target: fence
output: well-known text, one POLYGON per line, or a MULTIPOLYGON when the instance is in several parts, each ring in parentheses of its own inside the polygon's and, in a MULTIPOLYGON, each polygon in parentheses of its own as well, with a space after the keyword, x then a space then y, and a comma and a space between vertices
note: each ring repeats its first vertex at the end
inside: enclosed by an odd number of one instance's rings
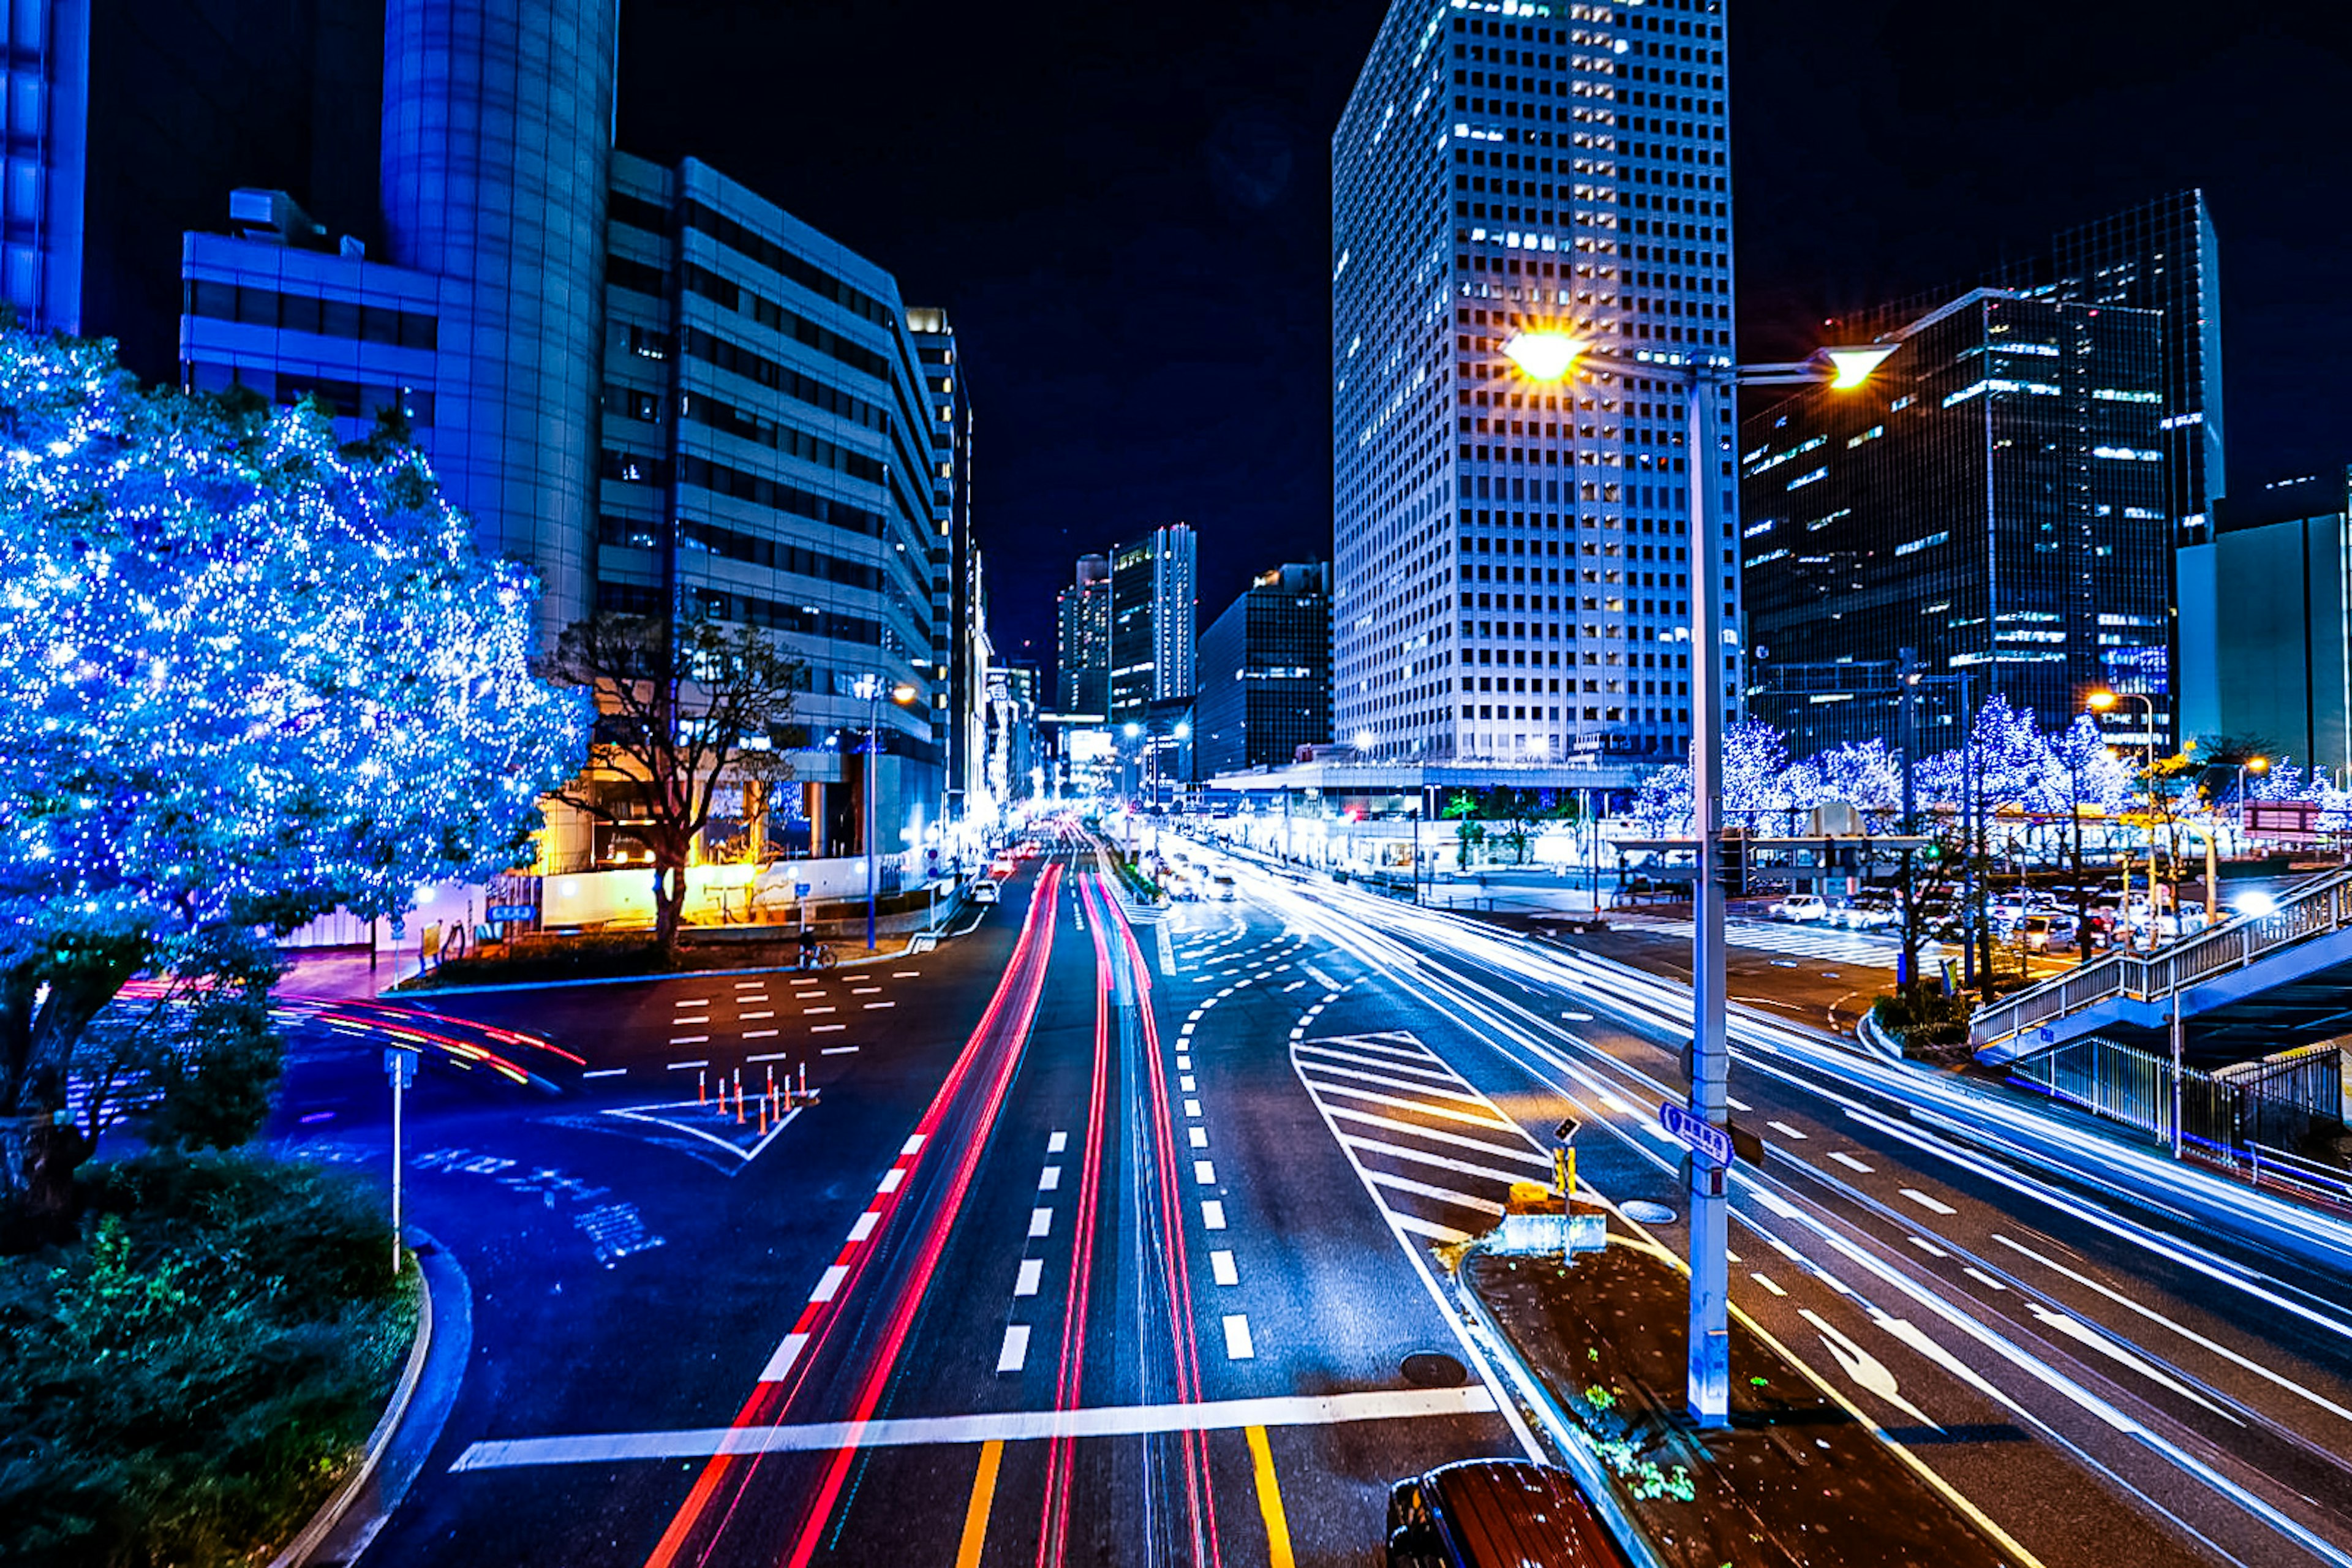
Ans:
MULTIPOLYGON (((2343 1056, 2335 1046, 2320 1044, 2212 1074, 2192 1068, 2182 1069, 2179 1104, 2183 1147, 2252 1175, 2254 1180, 2278 1182, 2340 1199, 2352 1198, 2352 1173, 2305 1159, 2294 1151, 2315 1131, 2343 1128, 2343 1056)), ((2170 1058, 2091 1036, 2024 1057, 2011 1065, 2010 1082, 2169 1141, 2175 1111, 2170 1058)))

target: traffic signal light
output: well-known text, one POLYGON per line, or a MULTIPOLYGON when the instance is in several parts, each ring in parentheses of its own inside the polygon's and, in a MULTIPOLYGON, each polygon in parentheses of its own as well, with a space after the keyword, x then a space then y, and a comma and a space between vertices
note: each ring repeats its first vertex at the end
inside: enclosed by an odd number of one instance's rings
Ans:
POLYGON ((1744 895, 1747 877, 1747 846, 1744 834, 1737 830, 1728 830, 1718 836, 1717 846, 1717 880, 1729 896, 1744 895))
POLYGON ((1921 859, 1925 864, 1932 867, 1942 862, 1945 857, 1945 852, 1942 845, 1932 842, 1922 847, 1920 853, 1921 859))

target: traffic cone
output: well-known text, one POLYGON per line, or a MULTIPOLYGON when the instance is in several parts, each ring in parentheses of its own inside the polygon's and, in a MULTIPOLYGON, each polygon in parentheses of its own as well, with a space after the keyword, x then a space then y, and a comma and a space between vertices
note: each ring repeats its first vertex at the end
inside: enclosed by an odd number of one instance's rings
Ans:
POLYGON ((707 1108, 709 1104, 707 1077, 707 1072, 698 1072, 698 1105, 707 1108))

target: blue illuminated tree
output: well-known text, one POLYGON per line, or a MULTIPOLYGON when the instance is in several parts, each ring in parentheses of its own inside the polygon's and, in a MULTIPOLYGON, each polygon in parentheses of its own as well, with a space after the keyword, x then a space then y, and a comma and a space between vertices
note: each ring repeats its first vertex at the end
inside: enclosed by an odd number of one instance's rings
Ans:
POLYGON ((56 1226, 88 1142, 59 1116, 75 1043, 131 976, 215 963, 225 932, 286 930, 339 906, 368 917, 402 911, 419 882, 485 876, 527 858, 539 796, 572 773, 585 750, 587 704, 532 676, 535 584, 523 570, 478 556, 467 521, 442 500, 420 456, 390 438, 341 450, 319 413, 142 389, 115 364, 109 347, 0 331, 0 665, 10 700, 0 707, 0 1221, 18 1233, 56 1226))

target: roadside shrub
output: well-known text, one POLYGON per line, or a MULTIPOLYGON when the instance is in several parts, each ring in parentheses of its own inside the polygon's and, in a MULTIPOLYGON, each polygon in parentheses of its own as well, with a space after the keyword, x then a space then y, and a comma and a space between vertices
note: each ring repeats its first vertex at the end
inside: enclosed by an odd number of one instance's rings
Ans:
POLYGON ((1972 1007, 1969 997, 1947 995, 1939 982, 1923 982, 1876 996, 1871 1011, 1876 1023, 1901 1042, 1906 1055, 1937 1059, 1967 1052, 1972 1007))
POLYGON ((135 1161, 89 1171, 83 1233, 76 1243, 0 1260, 0 1562, 100 1568, 240 1563, 288 1537, 324 1498, 378 1417, 411 1336, 412 1285, 390 1278, 386 1226, 371 1190, 357 1178, 243 1152, 135 1161))

